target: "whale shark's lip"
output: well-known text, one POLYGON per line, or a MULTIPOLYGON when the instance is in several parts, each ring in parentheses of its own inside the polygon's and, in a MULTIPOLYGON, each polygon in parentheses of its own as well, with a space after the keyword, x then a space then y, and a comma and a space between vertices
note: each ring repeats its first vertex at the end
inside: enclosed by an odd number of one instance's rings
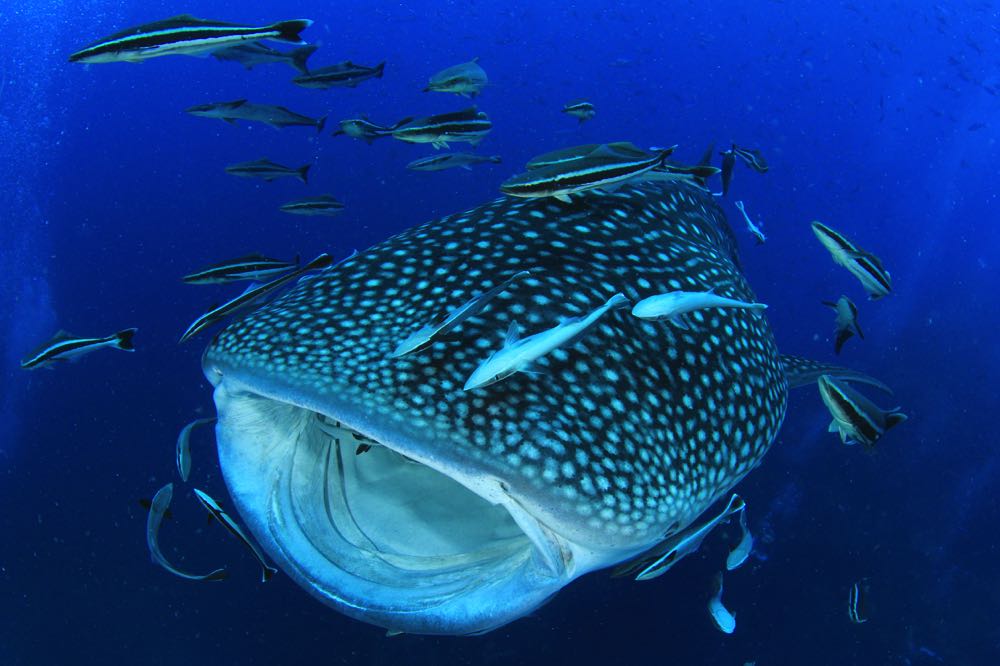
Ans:
POLYGON ((420 434, 403 432, 388 416, 367 411, 359 404, 309 392, 309 383, 232 366, 208 356, 204 363, 205 374, 214 385, 218 414, 217 439, 221 467, 237 508, 257 540, 282 569, 318 599, 348 615, 396 632, 431 634, 468 634, 485 632, 531 612, 574 578, 608 562, 560 534, 560 527, 543 523, 544 512, 513 492, 505 481, 453 457, 447 447, 420 440, 420 434), (378 444, 359 456, 353 432, 378 444))

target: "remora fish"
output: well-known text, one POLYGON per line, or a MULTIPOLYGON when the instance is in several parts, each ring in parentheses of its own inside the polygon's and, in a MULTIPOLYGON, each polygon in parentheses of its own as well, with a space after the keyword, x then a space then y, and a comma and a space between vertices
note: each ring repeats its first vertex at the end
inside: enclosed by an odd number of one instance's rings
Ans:
POLYGON ((733 308, 761 312, 768 307, 764 304, 721 297, 710 290, 706 292, 675 291, 647 297, 636 303, 632 310, 633 315, 642 319, 653 320, 666 320, 682 328, 689 328, 684 315, 706 308, 733 308))
POLYGON ((436 148, 447 148, 449 142, 466 142, 476 145, 492 130, 492 124, 487 115, 474 106, 461 111, 412 119, 395 127, 392 132, 393 137, 402 141, 414 143, 430 143, 436 148))
POLYGON ((526 198, 553 197, 566 203, 571 201, 569 195, 595 189, 614 190, 623 183, 664 164, 675 147, 667 148, 655 154, 630 154, 615 147, 621 144, 609 144, 600 147, 581 159, 571 160, 534 168, 507 180, 501 186, 501 192, 509 196, 526 198))
POLYGON ((282 177, 295 177, 304 184, 308 184, 308 173, 312 165, 308 164, 298 168, 292 168, 278 164, 266 159, 261 159, 255 161, 245 162, 227 166, 224 172, 238 177, 249 178, 257 178, 269 182, 282 177))
POLYGON ((497 164, 502 162, 501 156, 485 156, 466 153, 445 153, 433 155, 410 162, 406 168, 417 171, 439 171, 454 168, 460 168, 471 171, 471 165, 486 163, 492 163, 497 164))
POLYGON ((221 568, 204 575, 191 574, 178 569, 171 564, 162 553, 158 542, 161 523, 168 511, 172 499, 173 483, 168 483, 155 494, 150 504, 147 520, 147 543, 153 562, 158 564, 171 573, 182 578, 199 581, 219 581, 225 579, 228 575, 225 568, 221 568))
POLYGON ((290 202, 280 206, 280 210, 287 213, 310 216, 334 216, 340 213, 344 208, 344 204, 330 195, 321 195, 313 197, 307 198, 290 202))
POLYGON ((785 414, 789 381, 799 385, 824 365, 779 355, 767 319, 719 308, 699 330, 678 334, 632 317, 605 316, 571 350, 555 349, 544 380, 515 376, 484 391, 462 391, 463 383, 511 320, 537 331, 552 325, 553 311, 573 302, 581 308, 619 290, 635 300, 637 276, 654 284, 725 288, 732 297, 751 302, 753 294, 739 269, 723 212, 708 193, 690 182, 633 183, 574 208, 551 201, 504 198, 403 232, 316 276, 221 330, 202 356, 205 375, 214 386, 220 466, 245 526, 273 562, 324 603, 362 621, 404 633, 457 635, 488 631, 537 610, 552 595, 580 576, 632 559, 689 526, 762 461, 785 414), (518 266, 530 266, 532 275, 462 324, 459 342, 395 360, 386 353, 407 336, 489 281, 497 285, 518 266), (322 430, 318 413, 379 444, 356 456, 357 441, 338 444, 322 430))
POLYGON ((835 323, 836 328, 835 353, 839 354, 844 343, 855 334, 863 340, 864 336, 857 319, 857 306, 847 297, 843 295, 836 302, 826 301, 821 302, 826 306, 834 310, 836 314, 835 323))
POLYGON ((741 530, 741 538, 739 542, 727 556, 726 565, 727 570, 734 570, 742 565, 748 558, 752 550, 753 544, 753 537, 747 526, 746 519, 746 510, 740 512, 739 523, 741 530))
POLYGON ((333 132, 333 136, 346 135, 350 137, 364 140, 370 144, 376 139, 391 136, 394 129, 402 123, 409 122, 409 118, 396 125, 390 127, 386 127, 378 125, 369 121, 365 118, 355 118, 340 121, 339 125, 339 129, 333 132))
POLYGON ((214 308, 197 319, 192 323, 180 338, 179 343, 183 343, 204 329, 233 314, 251 305, 256 301, 273 292, 284 285, 312 271, 325 268, 333 264, 330 255, 323 253, 307 264, 268 283, 249 289, 234 299, 214 308))
POLYGON ((739 495, 733 494, 724 508, 718 513, 697 524, 691 525, 685 529, 671 535, 653 548, 640 556, 615 568, 613 575, 622 576, 636 574, 635 580, 640 581, 648 580, 661 576, 683 558, 699 549, 706 536, 719 524, 735 514, 745 511, 745 503, 739 495))
POLYGON ((579 123, 582 123, 593 118, 596 114, 594 106, 590 101, 580 99, 570 102, 564 105, 562 112, 577 118, 579 123))
POLYGON ((885 431, 907 420, 907 416, 895 408, 888 410, 882 410, 861 394, 844 383, 826 375, 819 377, 818 384, 821 397, 833 417, 828 431, 838 433, 844 443, 849 445, 860 443, 866 450, 872 450, 885 431))
POLYGON ((621 292, 611 297, 602 305, 585 316, 564 319, 556 326, 524 338, 519 338, 519 328, 516 321, 511 323, 502 348, 494 352, 475 369, 463 387, 466 391, 491 385, 508 377, 517 372, 531 372, 531 364, 561 347, 568 347, 573 344, 609 310, 617 309, 627 306, 629 301, 621 292))
POLYGON ((296 267, 299 263, 298 255, 292 262, 269 258, 259 254, 253 254, 223 261, 184 276, 181 280, 188 284, 217 284, 241 281, 255 281, 266 280, 286 272, 296 267))
POLYGON ((727 196, 733 175, 735 166, 735 151, 731 149, 720 153, 722 157, 721 177, 722 183, 722 196, 727 196))
POLYGON ((735 201, 734 203, 742 215, 746 224, 747 228, 755 237, 758 245, 764 244, 766 240, 766 237, 763 231, 754 223, 746 212, 744 204, 742 201, 735 201))
POLYGON ((847 610, 849 620, 853 623, 860 624, 868 621, 866 599, 868 587, 866 581, 862 580, 852 584, 849 590, 847 610))
POLYGON ((760 150, 743 148, 737 146, 733 144, 731 149, 734 154, 741 159, 751 168, 759 173, 765 173, 770 169, 760 150))
POLYGON ((373 67, 355 64, 350 61, 340 63, 312 70, 293 79, 293 83, 301 87, 313 89, 328 89, 334 87, 347 87, 354 88, 364 81, 375 78, 382 78, 385 65, 384 61, 373 67))
POLYGON ((253 27, 196 18, 185 14, 132 28, 104 38, 69 56, 69 62, 97 63, 118 62, 140 62, 150 58, 167 55, 200 55, 236 44, 267 39, 298 44, 304 44, 299 33, 311 25, 313 21, 303 19, 284 21, 261 27, 253 27))
POLYGON ((218 419, 214 417, 195 419, 183 427, 178 436, 176 444, 176 464, 179 474, 183 481, 187 482, 189 477, 191 468, 190 439, 192 431, 197 427, 213 423, 218 419))
POLYGON ((871 300, 877 300, 889 294, 892 289, 891 278, 879 259, 874 255, 861 249, 843 235, 815 220, 812 224, 812 230, 821 243, 830 253, 835 263, 844 267, 859 280, 871 300))
POLYGON ((245 98, 228 102, 219 102, 193 106, 186 109, 187 113, 201 117, 220 119, 228 123, 233 124, 240 120, 261 122, 277 129, 293 126, 304 126, 315 127, 318 134, 325 128, 326 116, 316 119, 294 112, 283 106, 266 105, 250 103, 245 98))
POLYGON ((241 63, 248 71, 257 65, 273 63, 284 63, 303 73, 309 72, 307 62, 310 56, 319 48, 315 45, 307 45, 285 52, 274 49, 258 42, 245 43, 213 51, 211 55, 220 61, 231 61, 241 63))
POLYGON ((200 489, 194 488, 194 493, 206 510, 234 536, 242 542, 252 553, 262 568, 262 582, 268 582, 278 570, 268 565, 263 555, 258 548, 238 525, 221 507, 214 499, 200 489))
POLYGON ((476 97, 488 83, 487 74, 478 63, 479 58, 477 57, 468 62, 446 68, 431 77, 428 84, 422 91, 427 92, 431 91, 456 94, 466 97, 476 97))
POLYGON ((497 296, 506 289, 516 280, 530 275, 530 271, 519 271, 502 281, 491 289, 476 295, 457 308, 453 310, 441 321, 423 326, 412 333, 397 346, 390 356, 396 358, 424 349, 431 345, 435 339, 439 338, 455 328, 464 321, 480 312, 497 296))
POLYGON ((713 620, 719 630, 727 634, 731 634, 735 630, 736 622, 736 617, 724 605, 721 599, 723 591, 723 576, 722 572, 718 572, 713 579, 711 596, 708 603, 708 609, 713 620))
POLYGON ((129 328, 106 337, 96 338, 86 338, 75 336, 65 331, 58 331, 52 339, 37 348, 20 362, 21 368, 26 369, 51 366, 57 362, 74 360, 83 355, 104 348, 111 348, 131 352, 135 351, 132 338, 138 329, 129 328))

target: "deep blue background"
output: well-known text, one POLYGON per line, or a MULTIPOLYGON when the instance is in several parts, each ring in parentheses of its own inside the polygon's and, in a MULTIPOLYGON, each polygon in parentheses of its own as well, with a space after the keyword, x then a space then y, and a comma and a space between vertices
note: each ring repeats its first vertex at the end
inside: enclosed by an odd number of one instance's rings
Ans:
MULTIPOLYGON (((136 0, 32 1, 0 6, 0 343, 0 664, 181 663, 542 663, 570 657, 582 663, 771 664, 932 664, 991 664, 1000 658, 999 454, 994 430, 999 407, 997 161, 998 16, 994 3, 861 2, 649 2, 589 3, 431 2, 200 2, 197 7, 136 0), (173 478, 173 443, 179 426, 214 407, 198 366, 202 343, 174 344, 187 322, 229 291, 182 286, 177 277, 205 263, 255 250, 279 257, 361 249, 415 223, 484 202, 532 155, 568 144, 618 140, 647 145, 679 143, 679 157, 694 161, 708 143, 733 141, 762 148, 773 168, 764 177, 740 168, 730 195, 764 220, 769 243, 756 248, 728 201, 747 271, 784 351, 832 361, 832 313, 817 303, 846 293, 858 303, 867 338, 848 342, 840 361, 889 381, 911 420, 887 436, 874 456, 843 447, 825 430, 829 418, 813 388, 794 392, 783 431, 763 466, 740 485, 760 549, 752 564, 726 577, 726 602, 739 616, 735 635, 720 635, 704 610, 709 580, 725 553, 725 531, 663 578, 644 584, 594 574, 572 585, 531 617, 479 638, 394 637, 319 606, 282 575, 266 586, 257 583, 254 563, 217 527, 203 528, 201 509, 181 486, 164 537, 171 555, 193 570, 230 563, 235 575, 219 586, 184 582, 149 563, 139 499, 173 478), (388 61, 385 77, 354 90, 305 91, 289 83, 293 70, 277 64, 246 72, 238 64, 182 57, 86 67, 66 63, 68 53, 114 30, 183 12, 251 24, 301 16, 317 21, 305 36, 322 45, 310 64, 388 61), (363 112, 378 122, 465 107, 461 97, 420 93, 430 73, 477 55, 493 83, 477 101, 496 126, 479 151, 504 156, 503 165, 433 174, 407 172, 404 164, 431 151, 387 139, 371 145, 302 128, 234 127, 182 113, 191 104, 245 97, 339 120, 363 112), (21 372, 16 361, 57 328, 97 334, 138 325, 139 354, 100 353, 54 372, 21 372), (882 302, 869 303, 855 280, 831 262, 808 229, 819 218, 883 257, 897 290, 882 302), (310 183, 241 181, 223 174, 225 164, 265 156, 288 164, 315 163, 310 183), (290 198, 327 192, 348 204, 340 218, 295 218, 275 210, 290 198), (846 588, 861 576, 871 579, 871 621, 859 627, 846 621, 846 588), (581 127, 558 109, 576 96, 592 100, 598 117, 581 127)), ((225 499, 207 432, 196 439, 194 483, 225 499)))

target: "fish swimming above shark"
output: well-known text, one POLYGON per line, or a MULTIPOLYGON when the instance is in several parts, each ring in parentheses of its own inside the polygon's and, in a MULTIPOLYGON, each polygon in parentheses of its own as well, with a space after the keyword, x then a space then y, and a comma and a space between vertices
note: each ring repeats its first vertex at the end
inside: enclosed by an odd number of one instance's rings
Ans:
POLYGON ((492 129, 492 123, 484 112, 479 111, 473 106, 465 110, 401 121, 394 126, 391 136, 402 141, 412 143, 430 143, 435 149, 447 148, 450 142, 465 142, 477 145, 492 129))
POLYGON ((596 111, 594 105, 589 101, 582 99, 578 99, 565 104, 562 109, 563 113, 576 117, 581 124, 591 119, 596 115, 596 111))
POLYGON ((811 226, 815 235, 820 242, 830 253, 835 263, 845 268, 860 281, 870 300, 877 300, 891 293, 892 289, 891 277, 879 258, 873 254, 862 249, 845 236, 820 222, 814 221, 811 226))
POLYGON ((219 119, 231 124, 235 124, 239 120, 260 122, 278 129, 286 127, 297 126, 315 127, 318 134, 325 128, 326 117, 314 118, 292 111, 283 106, 267 105, 250 103, 245 98, 232 101, 211 103, 193 106, 186 109, 187 113, 200 117, 219 119))
POLYGON ((336 64, 314 69, 293 79, 293 83, 303 88, 318 89, 328 89, 334 87, 345 87, 354 88, 366 80, 383 77, 385 65, 384 61, 373 67, 358 65, 350 61, 346 61, 336 64))
POLYGON ((710 194, 693 182, 629 182, 615 192, 566 204, 548 199, 502 198, 467 211, 413 227, 311 277, 220 331, 202 356, 203 372, 214 387, 219 462, 232 499, 250 533, 274 564, 323 603, 360 620, 400 633, 461 635, 487 632, 535 611, 559 590, 589 572, 631 561, 686 530, 762 461, 785 415, 788 387, 838 370, 779 354, 766 317, 739 308, 711 308, 699 328, 686 331, 612 312, 597 318, 573 344, 554 347, 534 368, 543 374, 516 373, 482 391, 462 387, 515 320, 527 331, 545 331, 561 313, 589 313, 615 293, 635 302, 642 292, 721 289, 746 303, 756 300, 739 267, 725 216, 710 194), (525 267, 531 271, 448 334, 450 340, 398 358, 390 354, 410 334, 525 267))
POLYGON ((478 63, 478 57, 468 62, 448 67, 432 76, 423 92, 439 92, 456 94, 465 97, 476 97, 488 84, 488 77, 485 71, 478 63))
POLYGON ((253 161, 243 162, 225 167, 225 173, 243 178, 261 179, 268 183, 280 178, 289 177, 295 178, 304 184, 308 184, 308 173, 313 165, 309 164, 294 168, 279 164, 267 159, 261 159, 253 161))
POLYGON ((856 334, 860 339, 864 340, 864 335, 858 321, 858 313, 857 306, 846 296, 842 296, 835 302, 823 300, 822 304, 834 310, 836 314, 835 321, 835 353, 839 354, 845 342, 856 334))
POLYGON ((845 445, 860 443, 864 449, 871 451, 887 430, 907 420, 907 416, 897 408, 886 410, 880 408, 862 394, 845 383, 828 375, 819 377, 818 386, 821 398, 833 417, 828 430, 838 434, 845 445))
POLYGON ((187 55, 198 56, 230 46, 267 39, 295 44, 304 44, 299 34, 311 25, 313 21, 306 19, 288 20, 261 27, 254 27, 197 18, 187 14, 183 14, 159 21, 134 27, 101 39, 69 56, 69 62, 96 63, 121 62, 141 62, 148 59, 168 55, 187 55))

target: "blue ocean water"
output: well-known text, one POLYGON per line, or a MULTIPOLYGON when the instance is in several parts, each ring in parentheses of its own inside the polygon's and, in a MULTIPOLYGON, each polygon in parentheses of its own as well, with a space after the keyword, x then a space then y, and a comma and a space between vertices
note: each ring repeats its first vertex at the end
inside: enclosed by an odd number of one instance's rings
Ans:
MULTIPOLYGON (((997 158, 998 12, 991 2, 847 2, 585 3, 232 3, 207 0, 194 7, 155 1, 33 1, 0 7, 0 211, 0 341, 0 664, 349 663, 464 664, 584 662, 708 664, 991 664, 1000 658, 998 541, 1000 460, 994 434, 1000 369, 995 300, 999 243, 992 169, 997 158), (709 143, 759 146, 772 166, 765 176, 740 168, 724 207, 740 239, 743 266, 785 352, 852 366, 891 383, 909 421, 888 434, 873 455, 844 447, 826 429, 830 418, 813 388, 792 391, 784 427, 762 466, 738 485, 759 543, 749 565, 726 577, 726 601, 739 620, 733 636, 718 633, 705 608, 710 578, 725 555, 727 539, 716 536, 665 576, 645 584, 595 573, 575 582, 534 614, 479 638, 385 637, 382 630, 350 620, 318 604, 284 576, 259 585, 254 565, 218 526, 208 526, 188 490, 178 490, 169 540, 188 567, 207 570, 225 559, 234 574, 223 585, 194 584, 174 578, 149 562, 142 499, 173 478, 174 439, 182 424, 215 411, 199 362, 205 339, 179 347, 175 340, 189 322, 228 290, 183 286, 178 276, 212 262, 252 251, 278 257, 345 256, 418 223, 480 204, 535 154, 567 145, 621 140, 643 146, 679 144, 678 156, 693 163, 709 143), (65 61, 70 52, 117 30, 184 12, 254 25, 303 16, 317 21, 304 36, 321 47, 309 64, 387 62, 384 78, 353 89, 305 90, 290 84, 292 69, 274 64, 250 70, 212 59, 170 57, 132 64, 77 65, 65 61), (377 122, 462 109, 462 98, 420 92, 431 73, 478 55, 492 82, 476 102, 496 126, 478 152, 503 155, 503 164, 429 174, 406 171, 404 165, 432 150, 384 138, 373 145, 299 128, 229 125, 183 114, 188 105, 246 97, 337 120, 364 113, 377 122), (22 372, 18 360, 57 329, 102 335, 129 326, 138 326, 137 354, 98 353, 54 371, 22 372), (894 295, 873 303, 816 242, 807 224, 815 218, 842 230, 879 255, 894 276, 894 295), (310 183, 245 181, 224 174, 224 165, 265 156, 288 165, 314 163, 310 183), (866 340, 852 339, 834 359, 832 313, 818 303, 845 293, 858 303, 866 340), (325 191, 346 202, 339 218, 299 218, 276 211, 287 200, 325 191), (870 582, 870 621, 857 626, 846 619, 847 589, 862 577, 870 582), (763 220, 769 241, 759 248, 741 225, 734 198, 763 220), (577 96, 593 101, 598 115, 582 126, 559 109, 577 96)), ((227 497, 208 437, 195 438, 201 487, 227 497)))

